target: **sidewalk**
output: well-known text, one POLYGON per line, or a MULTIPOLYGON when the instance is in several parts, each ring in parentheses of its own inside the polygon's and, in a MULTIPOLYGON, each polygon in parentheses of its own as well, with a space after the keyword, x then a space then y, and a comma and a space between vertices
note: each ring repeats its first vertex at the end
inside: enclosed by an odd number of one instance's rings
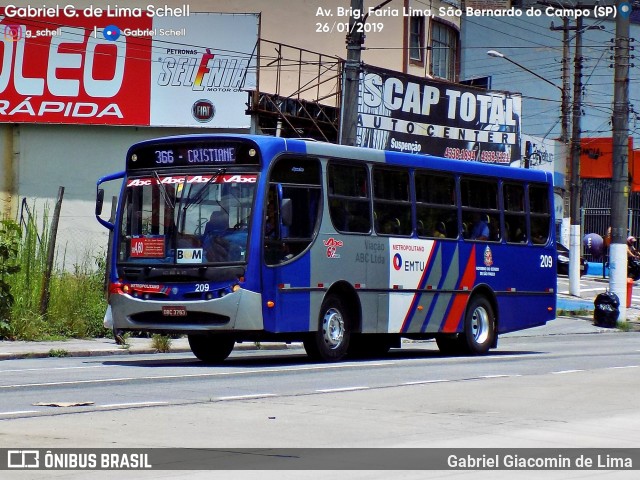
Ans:
MULTIPOLYGON (((128 338, 125 346, 117 345, 114 339, 104 338, 94 339, 73 339, 58 341, 33 342, 29 341, 0 341, 0 361, 13 359, 59 357, 87 357, 112 355, 149 354, 158 353, 152 346, 152 340, 148 338, 128 338)), ((261 343, 259 349, 253 341, 235 344, 235 350, 278 350, 302 348, 301 344, 269 343, 261 343)), ((186 337, 171 340, 170 353, 182 353, 191 351, 186 337)))
MULTIPOLYGON (((603 278, 600 270, 599 274, 594 275, 588 274, 583 277, 602 286, 601 291, 595 292, 590 289, 581 289, 581 293, 580 297, 570 295, 566 292, 557 291, 557 303, 556 307, 558 311, 562 311, 568 313, 579 312, 583 314, 586 312, 591 316, 594 310, 594 300, 598 293, 605 292, 609 286, 609 278, 603 278)), ((640 317, 640 303, 636 301, 632 301, 631 306, 627 308, 627 319, 635 321, 640 317)), ((633 289, 636 295, 640 290, 640 281, 635 283, 633 289)), ((626 298, 620 300, 626 302, 626 298)), ((591 265, 588 270, 591 271, 591 265)))
MULTIPOLYGON (((0 361, 15 359, 57 357, 92 357, 114 355, 149 354, 157 353, 153 347, 151 339, 145 338, 129 338, 127 342, 128 346, 117 345, 113 339, 103 338, 96 339, 71 339, 64 341, 29 342, 23 341, 0 341, 0 361)), ((559 317, 543 326, 506 334, 501 337, 521 337, 584 334, 597 334, 617 332, 617 329, 604 328, 593 325, 592 318, 588 315, 559 317)), ((298 351, 302 349, 302 343, 261 343, 259 349, 252 341, 235 345, 235 350, 244 350, 261 351, 290 349, 298 351)), ((191 352, 186 338, 171 339, 170 353, 178 353, 191 352)), ((418 342, 407 341, 403 348, 419 348, 418 342)), ((640 331, 640 323, 634 321, 631 330, 640 331)), ((572 303, 578 300, 567 299, 572 303)))

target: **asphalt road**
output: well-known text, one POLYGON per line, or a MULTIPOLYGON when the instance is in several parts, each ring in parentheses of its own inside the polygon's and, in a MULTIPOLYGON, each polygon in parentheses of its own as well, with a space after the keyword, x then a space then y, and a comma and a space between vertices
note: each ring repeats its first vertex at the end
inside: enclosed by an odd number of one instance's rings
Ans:
MULTIPOLYGON (((441 447, 583 447, 587 448, 640 447, 640 415, 636 398, 640 387, 640 334, 624 332, 535 336, 504 336, 497 350, 485 357, 443 357, 432 342, 411 344, 379 359, 328 364, 310 363, 302 351, 264 352, 235 352, 223 366, 205 366, 188 354, 146 355, 122 357, 26 359, 5 362, 0 373, 0 448, 120 447, 266 448, 319 447, 441 447), (86 402, 83 406, 47 406, 35 404, 63 405, 86 402)), ((591 477, 561 471, 544 473, 546 478, 607 478, 607 472, 590 472, 591 477)), ((531 472, 493 472, 489 478, 535 478, 531 472)), ((56 472, 40 477, 34 472, 35 478, 86 478, 78 472, 56 472)), ((141 472, 127 478, 183 478, 175 472, 160 474, 145 476, 141 472)), ((400 478, 384 473, 362 476, 350 471, 349 478, 400 478)), ((403 478, 437 478, 431 473, 401 472, 403 478)), ((319 472, 307 472, 309 476, 265 476, 269 478, 320 478, 319 472)), ((456 471, 437 475, 469 478, 474 472, 456 471)), ((633 478, 625 472, 611 472, 610 478, 633 478)), ((209 473, 195 478, 213 478, 209 473)), ((239 478, 237 472, 224 478, 239 478)))

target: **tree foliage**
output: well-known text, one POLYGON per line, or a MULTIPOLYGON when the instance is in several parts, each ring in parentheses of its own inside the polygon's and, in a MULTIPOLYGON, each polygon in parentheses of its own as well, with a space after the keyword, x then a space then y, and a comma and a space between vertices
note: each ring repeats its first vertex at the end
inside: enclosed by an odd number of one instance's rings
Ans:
POLYGON ((20 271, 20 266, 18 262, 18 256, 20 244, 21 232, 19 225, 11 220, 5 219, 0 221, 0 337, 6 336, 10 332, 9 316, 14 299, 11 293, 11 285, 9 281, 9 276, 15 274, 20 271))

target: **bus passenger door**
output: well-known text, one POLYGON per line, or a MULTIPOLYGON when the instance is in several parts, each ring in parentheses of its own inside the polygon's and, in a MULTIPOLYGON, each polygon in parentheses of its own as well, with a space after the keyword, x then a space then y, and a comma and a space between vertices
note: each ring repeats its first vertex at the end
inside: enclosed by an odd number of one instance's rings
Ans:
POLYGON ((265 301, 272 300, 277 304, 265 313, 265 330, 276 332, 300 332, 309 330, 311 266, 311 257, 309 247, 317 231, 321 194, 319 161, 307 158, 283 157, 277 161, 273 168, 267 192, 263 246, 263 257, 265 265, 263 272, 263 293, 265 301))

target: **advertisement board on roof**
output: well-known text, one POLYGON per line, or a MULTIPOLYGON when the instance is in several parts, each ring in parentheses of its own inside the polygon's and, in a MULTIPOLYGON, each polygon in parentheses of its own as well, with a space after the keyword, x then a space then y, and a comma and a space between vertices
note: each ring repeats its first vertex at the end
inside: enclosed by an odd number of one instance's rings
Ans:
POLYGON ((0 122, 210 127, 215 128, 249 128, 250 119, 246 112, 247 90, 255 90, 257 45, 259 25, 259 14, 184 13, 180 16, 141 11, 112 18, 104 11, 81 9, 38 12, 34 15, 7 7, 0 9, 0 122))
POLYGON ((361 76, 356 141, 357 146, 434 155, 449 158, 495 164, 508 165, 521 158, 521 132, 520 128, 521 108, 521 96, 517 94, 484 90, 457 84, 412 76, 365 65, 361 76))

